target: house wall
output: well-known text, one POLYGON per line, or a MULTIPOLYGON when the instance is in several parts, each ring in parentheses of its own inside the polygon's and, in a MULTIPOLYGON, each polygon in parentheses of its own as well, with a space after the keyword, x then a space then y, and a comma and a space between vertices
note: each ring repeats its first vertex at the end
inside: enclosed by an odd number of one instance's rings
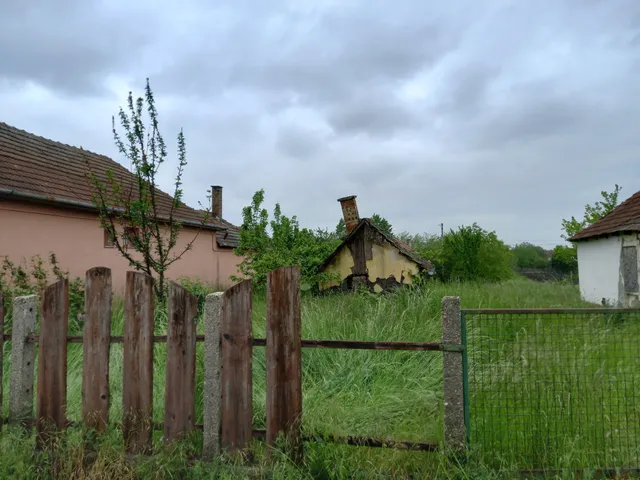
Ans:
MULTIPOLYGON (((69 271, 70 275, 83 278, 87 269, 97 266, 103 266, 112 269, 114 292, 124 292, 125 272, 132 269, 127 262, 115 248, 104 248, 104 232, 96 215, 89 213, 79 212, 18 202, 0 201, 0 260, 7 256, 15 263, 22 261, 29 263, 31 257, 37 254, 47 259, 51 252, 55 253, 61 268, 69 271)), ((228 277, 238 274, 237 265, 240 259, 234 255, 232 249, 222 249, 217 246, 214 231, 201 230, 191 250, 169 268, 167 277, 174 280, 182 276, 196 277, 212 285, 226 288, 234 284, 228 277)), ((196 234, 198 230, 191 228, 183 228, 174 252, 180 252, 196 234)))
POLYGON ((343 247, 332 260, 330 264, 325 268, 324 272, 331 275, 337 275, 338 281, 330 281, 321 286, 322 289, 326 289, 334 287, 339 287, 346 278, 352 274, 352 270, 355 264, 351 252, 347 247, 343 247))
POLYGON ((621 288, 620 265, 622 246, 622 238, 618 236, 603 238, 578 242, 577 247, 580 290, 583 299, 594 303, 601 304, 603 298, 612 305, 619 305, 621 288))
POLYGON ((374 291, 379 292, 384 289, 379 282, 393 276, 401 284, 411 284, 413 280, 413 276, 419 274, 419 269, 415 262, 410 260, 399 252, 395 247, 385 242, 384 244, 372 244, 372 257, 366 261, 369 281, 375 284, 374 291))

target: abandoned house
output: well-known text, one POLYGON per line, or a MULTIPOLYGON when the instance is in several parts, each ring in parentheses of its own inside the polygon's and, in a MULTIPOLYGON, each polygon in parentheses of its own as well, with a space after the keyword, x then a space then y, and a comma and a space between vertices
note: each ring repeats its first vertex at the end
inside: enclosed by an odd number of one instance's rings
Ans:
MULTIPOLYGON (((33 256, 38 255, 44 259, 54 252, 61 268, 69 271, 70 276, 84 278, 86 270, 95 266, 103 266, 112 269, 114 291, 120 291, 124 288, 125 272, 132 268, 110 241, 99 221, 96 208, 92 200, 92 187, 88 179, 89 163, 93 172, 104 180, 108 169, 125 185, 137 178, 129 170, 108 157, 40 137, 0 122, 0 262, 7 257, 15 263, 30 263, 33 256)), ((183 277, 197 278, 215 286, 226 287, 232 284, 229 276, 238 274, 237 265, 241 259, 234 255, 233 249, 238 245, 238 229, 223 219, 222 204, 222 187, 212 187, 212 211, 208 221, 201 227, 205 213, 182 204, 173 215, 183 224, 174 252, 178 253, 197 236, 191 250, 170 266, 167 275, 171 280, 183 277)), ((168 215, 173 198, 162 192, 157 195, 159 217, 168 215)))
POLYGON ((640 192, 637 192, 599 220, 574 235, 570 240, 576 244, 577 248, 579 284, 582 298, 590 302, 614 306, 625 307, 637 306, 639 302, 640 290, 639 268, 638 263, 639 259, 638 250, 640 246, 640 192))
POLYGON ((347 236, 337 248, 319 267, 319 271, 329 274, 335 278, 321 284, 320 289, 324 291, 333 290, 350 290, 363 287, 377 293, 390 290, 395 287, 412 284, 421 272, 433 275, 433 268, 429 261, 422 259, 405 244, 394 237, 387 235, 368 218, 360 219, 356 202, 356 195, 338 199, 341 205, 347 232, 347 236))

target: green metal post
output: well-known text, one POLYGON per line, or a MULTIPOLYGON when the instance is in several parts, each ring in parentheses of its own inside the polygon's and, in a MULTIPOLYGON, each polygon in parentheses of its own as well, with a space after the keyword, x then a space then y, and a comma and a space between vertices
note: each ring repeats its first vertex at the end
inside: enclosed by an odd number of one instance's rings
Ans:
POLYGON ((462 355, 463 390, 463 397, 464 419, 466 434, 466 438, 467 448, 469 448, 471 439, 470 434, 471 427, 470 422, 470 408, 469 393, 468 370, 468 353, 467 338, 466 317, 466 313, 463 309, 461 312, 461 327, 462 355))

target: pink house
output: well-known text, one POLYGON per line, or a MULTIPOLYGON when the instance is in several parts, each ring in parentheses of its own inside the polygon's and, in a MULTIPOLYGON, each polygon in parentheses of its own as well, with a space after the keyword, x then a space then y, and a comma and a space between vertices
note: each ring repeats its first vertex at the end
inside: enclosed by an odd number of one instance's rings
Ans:
MULTIPOLYGON (((111 243, 100 224, 92 198, 92 189, 87 176, 89 168, 98 175, 110 170, 120 179, 129 180, 135 178, 129 170, 107 157, 40 137, 0 122, 0 261, 7 257, 15 263, 24 262, 29 263, 35 254, 45 259, 54 252, 62 269, 69 270, 70 275, 84 278, 86 270, 97 265, 112 268, 114 289, 118 293, 123 290, 126 271, 133 269, 111 243)), ((212 190, 212 212, 209 220, 202 226, 203 212, 186 206, 178 207, 175 217, 183 223, 176 251, 195 238, 192 249, 170 267, 167 274, 170 279, 185 277, 197 278, 214 286, 227 287, 233 284, 229 276, 238 275, 237 266, 239 259, 233 252, 238 243, 238 229, 222 218, 222 187, 214 186, 212 190)), ((158 198, 159 211, 169 209, 172 197, 162 192, 158 198)))

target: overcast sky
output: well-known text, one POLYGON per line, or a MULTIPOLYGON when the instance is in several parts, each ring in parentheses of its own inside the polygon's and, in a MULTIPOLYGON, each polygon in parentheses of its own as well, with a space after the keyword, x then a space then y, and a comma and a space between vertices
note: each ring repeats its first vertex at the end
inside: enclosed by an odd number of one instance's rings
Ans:
POLYGON ((242 210, 256 190, 264 188, 269 209, 278 201, 286 215, 297 215, 303 226, 333 228, 341 216, 337 197, 355 194, 362 217, 380 213, 399 231, 438 233, 440 221, 447 229, 476 221, 511 244, 527 240, 550 248, 560 242, 561 218, 582 215, 584 204, 598 200, 599 192, 620 183, 624 199, 640 189, 640 0, 497 0, 493 1, 335 0, 134 1, 114 0, 0 0, 0 120, 33 133, 110 156, 124 164, 112 143, 111 118, 125 102, 129 90, 141 95, 148 76, 160 110, 160 123, 171 157, 162 169, 161 186, 170 193, 176 160, 175 137, 181 126, 186 134, 189 161, 185 175, 185 201, 196 208, 212 183, 224 186, 224 218, 240 224, 242 210))

